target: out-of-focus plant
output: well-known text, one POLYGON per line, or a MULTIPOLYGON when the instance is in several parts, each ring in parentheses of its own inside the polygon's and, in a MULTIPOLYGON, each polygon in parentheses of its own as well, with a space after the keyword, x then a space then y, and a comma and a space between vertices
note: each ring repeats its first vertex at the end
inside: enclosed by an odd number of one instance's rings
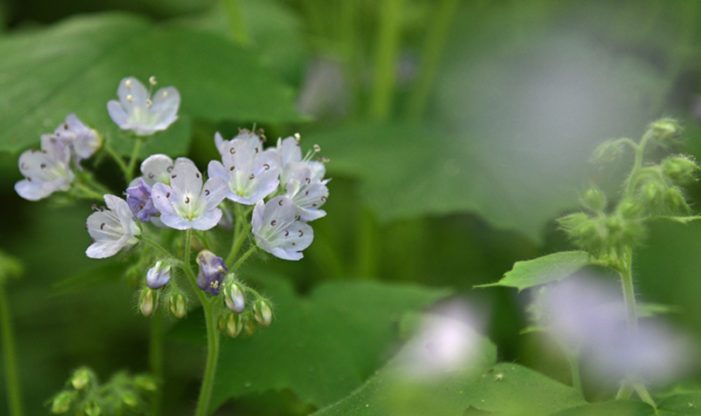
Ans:
MULTIPOLYGON (((669 151, 681 134, 681 127, 674 119, 664 118, 650 124, 640 140, 621 138, 604 141, 595 150, 591 161, 598 164, 612 163, 622 159, 627 150, 632 153, 633 161, 619 193, 612 197, 595 185, 585 191, 581 199, 584 210, 563 216, 557 221, 569 238, 581 251, 556 253, 530 261, 516 263, 513 269, 494 285, 511 286, 521 290, 560 280, 588 265, 598 265, 612 269, 620 277, 627 328, 623 330, 623 338, 637 341, 616 344, 623 348, 629 347, 627 351, 619 351, 619 357, 626 354, 635 355, 630 346, 640 341, 639 336, 644 333, 639 324, 640 307, 636 300, 633 275, 634 248, 644 242, 647 222, 659 219, 685 223, 701 218, 694 215, 682 188, 695 181, 700 168, 693 158, 682 154, 666 155, 659 160, 655 156, 669 151)), ((653 381, 654 375, 644 374, 631 370, 625 374, 616 398, 627 399, 635 392, 644 401, 655 407, 655 402, 645 386, 653 381)), ((569 329, 580 330, 580 338, 595 342, 597 338, 586 336, 584 327, 595 325, 601 331, 607 330, 603 326, 615 326, 615 316, 609 316, 611 325, 592 322, 582 325, 566 325, 569 329)), ((574 384, 579 385, 579 364, 576 359, 578 346, 568 345, 574 384)), ((544 308, 539 312, 564 313, 561 308, 544 308)), ((540 323, 553 317, 543 316, 540 323)), ((582 310, 580 314, 571 314, 581 316, 588 312, 582 310)))
MULTIPOLYGON (((131 156, 125 158, 115 151, 112 140, 105 140, 99 132, 83 124, 75 114, 70 114, 54 132, 41 136, 41 149, 25 151, 19 158, 19 168, 24 177, 14 188, 21 197, 34 202, 60 192, 70 199, 104 200, 106 208, 98 209, 87 218, 87 230, 94 242, 85 250, 88 257, 99 259, 120 255, 130 256, 134 262, 128 273, 140 275, 139 309, 144 316, 154 316, 152 358, 153 376, 161 383, 161 333, 158 329, 158 314, 165 310, 178 320, 186 315, 194 296, 203 310, 207 335, 207 358, 196 415, 208 415, 219 352, 219 331, 236 338, 242 331, 251 336, 256 327, 268 327, 273 321, 273 303, 243 281, 238 273, 243 263, 259 249, 285 260, 300 260, 315 236, 309 223, 327 215, 322 208, 329 194, 324 163, 314 159, 320 150, 317 146, 303 155, 298 134, 278 140, 275 146, 265 148, 263 130, 243 130, 231 140, 225 140, 218 132, 213 139, 221 159, 209 162, 207 181, 192 160, 182 157, 174 160, 166 154, 150 155, 140 165, 141 176, 133 178, 141 148, 151 135, 167 129, 178 117, 181 96, 176 88, 168 87, 153 91, 159 82, 152 76, 145 87, 137 78, 127 77, 118 84, 118 99, 106 103, 110 118, 133 140, 131 156), (126 182, 125 199, 114 195, 79 163, 98 152, 105 152, 121 170, 126 182), (222 247, 211 230, 217 227, 233 229, 228 249, 219 256, 212 251, 222 247), (200 251, 195 257, 198 273, 193 263, 193 248, 200 251), (170 230, 181 231, 180 236, 173 235, 170 230)), ((88 391, 83 399, 77 401, 78 392, 61 392, 53 401, 54 412, 74 410, 76 414, 97 415, 120 390, 124 377, 116 376, 107 386, 88 391)))

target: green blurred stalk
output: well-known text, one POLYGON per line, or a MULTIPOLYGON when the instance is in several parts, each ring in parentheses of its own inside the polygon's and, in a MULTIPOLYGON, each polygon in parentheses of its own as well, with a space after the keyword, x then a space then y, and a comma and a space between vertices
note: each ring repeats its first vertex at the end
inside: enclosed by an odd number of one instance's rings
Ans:
POLYGON ((380 20, 374 64, 374 82, 370 105, 370 114, 373 118, 381 120, 388 118, 392 108, 392 101, 396 83, 396 75, 395 66, 397 61, 401 28, 400 19, 403 0, 383 0, 380 4, 380 20))
POLYGON ((428 97, 432 86, 451 26, 459 4, 459 0, 441 0, 437 6, 434 13, 427 24, 428 30, 423 47, 421 59, 421 65, 416 85, 409 99, 408 112, 409 117, 414 118, 419 118, 424 112, 428 97))
POLYGON ((14 333, 12 325, 12 320, 4 283, 0 281, 0 326, 2 337, 3 357, 5 369, 5 381, 7 394, 9 414, 12 416, 23 416, 23 409, 21 397, 21 388, 18 377, 15 346, 14 333))
POLYGON ((153 400, 151 406, 151 415, 156 416, 160 415, 162 406, 163 390, 165 380, 163 372, 163 338, 162 317, 160 311, 155 311, 151 318, 150 327, 149 362, 151 375, 158 381, 158 387, 154 394, 153 400))
POLYGON ((239 0, 222 0, 223 5, 226 13, 230 32, 231 32, 231 36, 234 41, 239 44, 244 45, 248 44, 249 40, 248 34, 241 10, 239 0))

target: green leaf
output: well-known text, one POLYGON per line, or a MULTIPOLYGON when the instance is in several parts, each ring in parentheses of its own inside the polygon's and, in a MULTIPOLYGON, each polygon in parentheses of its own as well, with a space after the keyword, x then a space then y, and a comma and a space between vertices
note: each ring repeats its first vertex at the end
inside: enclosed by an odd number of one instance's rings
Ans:
MULTIPOLYGON (((124 76, 133 75, 145 81, 150 75, 155 75, 162 86, 173 85, 182 93, 181 114, 183 118, 204 119, 213 121, 232 120, 263 122, 283 122, 300 120, 294 106, 294 91, 258 64, 255 53, 237 47, 222 36, 172 24, 155 24, 138 17, 121 14, 103 14, 68 19, 44 30, 7 36, 0 40, 0 88, 3 92, 0 100, 0 150, 18 151, 38 141, 40 133, 53 130, 69 112, 75 112, 88 124, 101 131, 115 128, 106 111, 107 101, 116 97, 117 84, 124 76)), ((153 139, 168 142, 174 134, 190 137, 175 129, 153 139)))
POLYGON ((588 404, 578 406, 555 413, 551 416, 604 416, 609 415, 614 416, 653 416, 654 410, 648 405, 639 401, 620 401, 611 401, 588 404))
POLYGON ((401 376, 401 369, 397 367, 397 361, 391 361, 365 384, 348 397, 316 413, 315 416, 374 416, 397 415, 407 416, 432 415, 494 414, 501 415, 547 415, 555 411, 586 403, 575 390, 519 365, 502 363, 492 366, 488 364, 476 373, 471 369, 464 369, 435 380, 413 381, 401 376))
POLYGON ((589 254, 583 251, 567 251, 554 253, 531 260, 516 262, 511 270, 505 274, 503 278, 497 282, 478 286, 479 287, 503 286, 516 288, 520 291, 525 289, 564 279, 586 266, 592 264, 589 254))
MULTIPOLYGON (((444 290, 404 285, 390 285, 373 282, 328 282, 317 287, 306 297, 297 297, 287 280, 263 272, 255 280, 264 295, 273 301, 275 318, 271 327, 256 332, 251 338, 222 339, 221 353, 213 397, 214 408, 230 398, 274 390, 291 389, 302 401, 318 406, 329 404, 345 396, 358 386, 382 364, 383 359, 397 341, 399 319, 405 312, 420 310, 449 293, 444 290)), ((193 325, 184 325, 179 331, 191 331, 190 338, 202 341, 201 321, 193 325)))

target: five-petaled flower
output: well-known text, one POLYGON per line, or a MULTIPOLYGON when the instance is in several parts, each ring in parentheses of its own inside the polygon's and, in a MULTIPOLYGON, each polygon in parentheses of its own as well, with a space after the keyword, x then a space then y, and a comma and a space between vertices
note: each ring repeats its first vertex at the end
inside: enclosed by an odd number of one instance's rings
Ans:
POLYGON ((69 147, 76 161, 79 162, 92 156, 100 147, 102 143, 102 139, 95 130, 85 125, 75 114, 71 113, 66 118, 64 122, 55 130, 54 135, 57 139, 69 147))
POLYGON ((108 209, 95 212, 88 217, 87 222, 87 229, 94 242, 90 245, 86 251, 87 256, 93 258, 104 258, 112 256, 119 252, 121 249, 130 247, 137 243, 141 230, 135 221, 126 201, 116 196, 107 194, 103 197, 108 209))
POLYGON ((327 186, 328 180, 322 179, 324 171, 323 164, 316 162, 294 164, 290 170, 286 186, 286 194, 298 208, 301 219, 305 221, 312 221, 324 217, 327 213, 320 208, 326 201, 329 194, 327 186), (310 163, 319 163, 321 169, 310 163))
MULTIPOLYGON (((128 77, 121 80, 117 92, 119 99, 109 101, 107 107, 110 117, 123 130, 128 130, 140 136, 147 136, 166 129, 176 120, 180 102, 179 92, 173 87, 160 88, 153 96, 139 80, 133 77, 128 77)), ((151 78, 150 85, 155 85, 155 78, 151 78)))
POLYGON ((226 197, 231 200, 246 205, 252 205, 262 200, 277 189, 279 182, 279 156, 272 150, 263 150, 260 137, 245 130, 231 141, 224 141, 218 133, 214 139, 222 156, 222 162, 216 161, 211 161, 208 166, 208 173, 210 177, 221 178, 227 185, 228 190, 226 197))
POLYGON ((166 226, 180 230, 192 229, 201 230, 207 230, 216 226, 222 216, 222 212, 218 207, 226 194, 226 186, 221 178, 211 178, 203 185, 203 177, 193 162, 186 158, 178 158, 175 163, 170 176, 170 185, 157 183, 153 186, 151 194, 155 207, 161 213, 160 220, 166 226))
POLYGON ((311 245, 313 238, 313 230, 309 225, 302 221, 297 208, 291 199, 284 196, 278 196, 267 202, 259 201, 254 208, 252 218, 252 231, 255 237, 256 244, 262 249, 281 259, 290 260, 300 260, 303 256, 302 251, 311 245))
POLYGON ((42 135, 41 140, 41 150, 27 150, 19 158, 19 170, 25 178, 15 184, 15 190, 22 198, 33 201, 42 199, 57 191, 68 191, 75 176, 69 167, 71 156, 70 149, 53 135, 42 135))
POLYGON ((197 278, 197 285, 204 291, 212 295, 217 295, 220 290, 224 279, 228 270, 222 258, 207 250, 202 250, 197 256, 196 260, 199 266, 199 272, 197 278))

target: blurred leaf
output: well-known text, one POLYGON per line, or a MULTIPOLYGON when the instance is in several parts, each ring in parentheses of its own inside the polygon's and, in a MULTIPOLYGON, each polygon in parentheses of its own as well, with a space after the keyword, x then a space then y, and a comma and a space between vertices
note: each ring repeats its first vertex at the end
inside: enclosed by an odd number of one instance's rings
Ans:
POLYGON ((563 279, 571 275, 587 265, 591 264, 591 260, 589 254, 583 251, 568 251, 550 254, 531 260, 516 262, 511 270, 505 274, 503 278, 497 282, 478 286, 479 287, 503 286, 516 288, 520 291, 525 289, 563 279))
MULTIPOLYGON (((316 287, 307 297, 301 298, 296 295, 287 280, 267 273, 256 279, 263 294, 273 301, 275 318, 271 327, 259 331, 251 337, 231 340, 223 338, 213 400, 215 408, 229 398, 273 390, 291 389, 303 401, 319 406, 328 404, 345 396, 358 386, 381 365, 384 356, 397 340, 399 320, 403 313, 422 309, 449 293, 444 290, 404 285, 389 285, 372 282, 329 282, 316 287)), ((193 339, 203 340, 201 322, 180 329, 193 339)))
POLYGON ((620 401, 611 401, 588 404, 578 406, 555 413, 551 416, 603 416, 607 415, 616 416, 650 416, 654 415, 654 410, 646 404, 639 401, 620 401))
MULTIPOLYGON (((133 75, 145 80, 154 74, 162 85, 174 85, 182 94, 181 116, 215 121, 228 119, 262 122, 281 122, 299 120, 294 106, 294 92, 258 64, 254 53, 238 48, 221 36, 175 25, 155 25, 141 18, 122 14, 104 14, 72 18, 44 30, 9 36, 0 40, 0 53, 3 57, 0 67, 0 88, 4 91, 0 101, 0 150, 18 151, 38 141, 40 133, 53 130, 69 112, 75 112, 87 123, 101 131, 114 127, 107 114, 106 102, 115 97, 118 84, 123 77, 133 75)), ((186 137, 181 130, 174 129, 153 140, 175 140, 174 136, 186 137)))
POLYGON ((479 373, 458 371, 433 380, 423 382, 397 378, 395 362, 391 361, 365 384, 348 397, 318 412, 314 416, 382 416, 391 415, 414 416, 433 414, 437 415, 492 414, 510 416, 547 415, 559 410, 585 403, 579 394, 572 388, 559 383, 527 368, 513 364, 500 363, 492 366, 487 362, 479 373))

